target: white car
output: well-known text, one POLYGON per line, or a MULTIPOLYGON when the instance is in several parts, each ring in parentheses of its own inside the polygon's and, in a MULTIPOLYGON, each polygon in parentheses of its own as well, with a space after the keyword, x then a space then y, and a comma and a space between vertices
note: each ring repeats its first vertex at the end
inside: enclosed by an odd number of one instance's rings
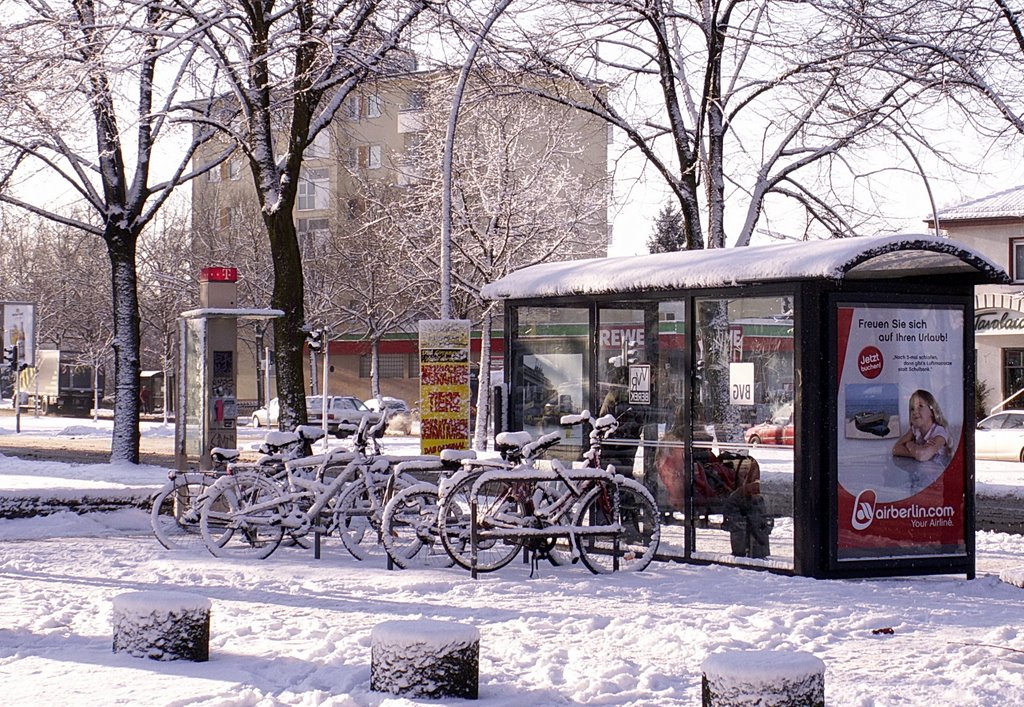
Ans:
MULTIPOLYGON (((358 399, 348 396, 328 396, 327 427, 328 433, 342 438, 355 431, 363 417, 369 417, 371 422, 379 421, 379 415, 371 411, 358 399)), ((252 415, 251 420, 253 428, 266 427, 277 427, 279 421, 280 409, 279 399, 275 397, 264 407, 258 408, 252 415)), ((322 426, 322 396, 306 396, 307 424, 311 426, 322 426)))
POLYGON ((1008 410, 988 416, 978 424, 975 436, 975 457, 979 459, 1004 460, 1024 462, 1024 410, 1008 410))
POLYGON ((373 397, 364 402, 368 408, 376 412, 386 409, 389 414, 387 430, 396 434, 411 435, 413 420, 413 414, 406 402, 400 399, 388 396, 382 396, 378 399, 373 397))

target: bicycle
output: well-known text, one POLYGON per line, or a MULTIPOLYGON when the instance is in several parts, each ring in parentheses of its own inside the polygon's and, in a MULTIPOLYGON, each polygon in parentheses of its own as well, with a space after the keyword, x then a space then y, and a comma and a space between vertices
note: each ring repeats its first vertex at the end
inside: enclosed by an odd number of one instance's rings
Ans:
MULTIPOLYGON (((439 484, 420 482, 397 492, 384 507, 381 523, 381 536, 384 548, 393 565, 402 569, 418 568, 451 567, 455 562, 441 544, 439 529, 439 484)), ((462 465, 475 463, 475 453, 471 451, 455 450, 443 450, 436 461, 403 462, 400 466, 402 470, 437 471, 445 478, 459 470, 462 465)))
MULTIPOLYGON (((573 562, 578 559, 593 573, 627 570, 643 571, 653 559, 660 541, 660 517, 651 493, 640 483, 600 467, 601 444, 617 429, 617 421, 610 414, 595 420, 587 410, 578 415, 564 416, 561 421, 565 426, 585 422, 591 424, 590 447, 584 456, 586 467, 568 470, 558 459, 552 459, 550 471, 537 469, 530 458, 511 469, 499 469, 485 472, 473 479, 469 492, 470 516, 469 563, 465 561, 465 548, 446 546, 460 565, 469 567, 472 573, 495 570, 508 564, 521 546, 531 551, 535 569, 538 557, 551 556, 560 538, 567 538, 573 562), (508 549, 497 553, 495 548, 508 549)), ((557 442, 560 436, 553 434, 541 438, 533 445, 546 448, 557 442)), ((442 541, 449 537, 444 527, 448 514, 442 515, 442 541)))
MULTIPOLYGON (((503 432, 495 437, 495 447, 501 454, 502 460, 477 460, 439 486, 438 531, 442 546, 456 564, 468 570, 474 568, 471 547, 473 502, 481 500, 496 513, 523 514, 524 510, 519 500, 511 497, 508 483, 489 484, 474 490, 474 486, 481 477, 489 473, 507 473, 534 469, 536 460, 549 448, 561 441, 559 433, 549 433, 534 441, 527 432, 503 432)), ((569 559, 555 549, 554 544, 526 543, 521 539, 506 537, 486 540, 476 545, 477 565, 483 571, 492 571, 503 567, 513 560, 524 546, 535 551, 534 558, 544 557, 554 564, 562 564, 569 559)), ((550 494, 550 488, 540 486, 537 490, 539 501, 550 494)))
MULTIPOLYGON (((214 467, 209 471, 169 471, 167 484, 154 495, 151 504, 150 522, 155 536, 162 546, 170 550, 195 548, 203 544, 199 526, 200 511, 210 487, 233 467, 242 468, 238 460, 240 453, 238 449, 214 448, 210 451, 214 467)), ((282 470, 284 461, 303 455, 322 434, 320 429, 301 426, 294 432, 271 432, 262 442, 259 450, 263 455, 257 462, 243 466, 269 475, 282 470)))
POLYGON ((285 465, 287 489, 258 474, 230 474, 218 479, 207 495, 200 516, 200 529, 207 549, 217 557, 269 557, 278 547, 286 531, 298 539, 314 531, 322 535, 339 534, 346 549, 357 559, 366 559, 380 543, 379 528, 382 500, 393 488, 411 486, 415 480, 395 470, 380 450, 376 434, 387 424, 385 415, 376 424, 368 425, 364 419, 356 431, 353 450, 336 450, 323 455, 290 461, 285 465), (332 479, 327 475, 331 470, 339 470, 332 479))

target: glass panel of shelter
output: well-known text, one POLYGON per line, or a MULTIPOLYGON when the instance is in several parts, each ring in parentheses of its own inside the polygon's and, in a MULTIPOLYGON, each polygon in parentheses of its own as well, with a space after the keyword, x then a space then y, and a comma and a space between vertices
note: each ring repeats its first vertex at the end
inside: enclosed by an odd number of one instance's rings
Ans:
POLYGON ((522 428, 535 436, 560 430, 565 440, 551 452, 566 460, 579 460, 586 443, 581 429, 559 426, 560 416, 587 408, 596 414, 612 413, 620 418, 620 429, 603 454, 603 462, 644 483, 653 493, 663 514, 661 556, 696 559, 793 566, 794 362, 792 297, 695 298, 697 340, 693 348, 692 405, 685 402, 689 349, 686 299, 662 301, 638 307, 636 302, 595 306, 596 337, 590 338, 591 306, 516 307, 511 403, 522 411, 522 428), (693 430, 693 471, 685 463, 686 421, 693 430), (688 507, 687 484, 694 489, 692 509, 688 507))
POLYGON ((586 407, 589 397, 589 385, 587 376, 589 344, 589 309, 577 307, 522 307, 517 310, 516 344, 513 351, 513 375, 509 404, 520 407, 523 429, 535 437, 557 431, 563 434, 563 443, 552 449, 552 454, 565 459, 579 459, 583 451, 582 431, 578 428, 563 428, 560 424, 561 415, 579 412, 586 407))
POLYGON ((741 556, 745 562, 768 562, 791 566, 793 561, 793 480, 795 431, 794 350, 792 298, 786 297, 745 297, 732 299, 698 298, 695 302, 696 372, 691 409, 694 466, 692 479, 694 526, 693 558, 720 560, 741 556))

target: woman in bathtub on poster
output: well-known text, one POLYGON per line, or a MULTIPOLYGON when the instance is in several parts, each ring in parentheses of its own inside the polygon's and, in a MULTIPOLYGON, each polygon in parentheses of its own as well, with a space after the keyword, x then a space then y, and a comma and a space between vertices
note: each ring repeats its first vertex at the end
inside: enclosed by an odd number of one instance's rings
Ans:
POLYGON ((929 391, 918 389, 909 398, 909 429, 896 442, 892 451, 893 457, 907 457, 920 462, 934 461, 947 463, 951 456, 951 445, 947 429, 948 425, 934 397, 929 391))

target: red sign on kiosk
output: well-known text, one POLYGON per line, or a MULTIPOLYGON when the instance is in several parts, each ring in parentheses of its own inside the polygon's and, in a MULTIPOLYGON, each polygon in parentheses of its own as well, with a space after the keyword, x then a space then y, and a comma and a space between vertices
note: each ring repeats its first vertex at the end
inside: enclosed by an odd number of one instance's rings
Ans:
POLYGON ((231 267, 207 267, 200 270, 200 282, 227 282, 232 283, 237 282, 238 276, 238 272, 237 268, 231 267))

